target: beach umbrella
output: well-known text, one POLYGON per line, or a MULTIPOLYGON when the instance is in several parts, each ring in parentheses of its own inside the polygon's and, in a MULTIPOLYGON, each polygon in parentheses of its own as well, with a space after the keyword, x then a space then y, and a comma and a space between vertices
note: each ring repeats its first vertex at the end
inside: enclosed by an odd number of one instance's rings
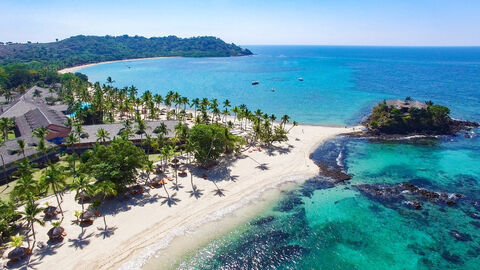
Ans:
POLYGON ((85 191, 81 191, 76 197, 76 198, 80 203, 84 202, 83 203, 87 202, 91 200, 91 198, 85 191))
POLYGON ((174 163, 178 163, 179 161, 179 159, 175 157, 176 158, 172 159, 173 164, 174 163))
POLYGON ((63 227, 59 226, 56 226, 52 228, 47 232, 47 234, 51 240, 59 239, 59 238, 63 237, 63 235, 64 231, 65 231, 63 227))
POLYGON ((86 211, 80 215, 80 218, 83 220, 87 220, 92 218, 96 216, 95 212, 91 210, 88 210, 86 211))
POLYGON ((24 247, 16 247, 16 248, 9 252, 8 255, 8 259, 15 261, 20 259, 24 257, 28 254, 28 249, 24 247))
POLYGON ((45 216, 49 217, 54 216, 57 214, 57 207, 51 206, 49 206, 45 208, 43 212, 44 212, 45 216))

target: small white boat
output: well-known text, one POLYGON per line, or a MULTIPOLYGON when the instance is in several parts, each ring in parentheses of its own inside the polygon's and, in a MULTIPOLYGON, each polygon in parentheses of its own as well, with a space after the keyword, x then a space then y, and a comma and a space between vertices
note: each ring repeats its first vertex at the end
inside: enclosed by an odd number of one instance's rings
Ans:
POLYGON ((260 83, 258 81, 254 81, 253 80, 252 85, 258 85, 260 83))
POLYGON ((305 80, 301 77, 297 79, 300 81, 304 81, 305 80))
POLYGON ((275 89, 273 88, 270 90, 273 92, 275 92, 275 89))

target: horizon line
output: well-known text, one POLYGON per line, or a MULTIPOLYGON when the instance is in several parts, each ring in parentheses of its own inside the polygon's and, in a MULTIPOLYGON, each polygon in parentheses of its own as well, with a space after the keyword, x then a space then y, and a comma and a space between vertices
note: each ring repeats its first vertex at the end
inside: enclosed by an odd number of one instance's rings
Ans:
POLYGON ((238 46, 243 46, 241 47, 248 46, 306 46, 329 47, 395 47, 399 48, 408 47, 418 47, 429 48, 433 47, 444 48, 480 48, 480 44, 478 45, 367 45, 369 44, 362 45, 332 44, 290 44, 286 43, 288 44, 238 44, 238 46))

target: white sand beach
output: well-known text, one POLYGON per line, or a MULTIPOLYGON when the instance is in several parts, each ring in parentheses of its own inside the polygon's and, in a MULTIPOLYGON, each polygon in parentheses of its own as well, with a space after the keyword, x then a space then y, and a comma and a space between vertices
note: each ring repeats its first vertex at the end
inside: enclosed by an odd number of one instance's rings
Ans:
MULTIPOLYGON (((195 172, 194 183, 204 194, 198 199, 191 197, 188 191, 192 190, 190 183, 190 174, 184 178, 178 178, 184 187, 175 194, 178 202, 170 207, 163 203, 166 194, 163 188, 151 189, 147 187, 142 195, 132 196, 127 200, 116 198, 99 208, 100 213, 105 214, 108 230, 105 231, 102 217, 97 217, 92 225, 83 229, 75 224, 74 210, 81 211, 81 205, 74 200, 74 194, 68 192, 64 196, 62 206, 65 212, 65 219, 62 224, 67 234, 63 242, 55 245, 47 245, 47 232, 52 226, 47 222, 45 227, 36 226, 37 242, 45 243, 45 247, 35 249, 29 263, 37 269, 139 269, 144 262, 176 237, 193 230, 206 222, 220 218, 243 206, 248 203, 252 203, 268 189, 287 181, 301 182, 318 174, 318 168, 308 156, 320 144, 329 138, 344 133, 352 132, 355 128, 298 125, 291 130, 288 143, 276 144, 272 148, 259 151, 245 151, 241 155, 225 161, 209 170, 195 172), (213 192, 216 188, 212 181, 205 181, 201 177, 204 172, 210 180, 215 180, 219 188, 223 190, 224 196, 218 196, 213 192)), ((52 205, 56 205, 55 197, 51 196, 40 201, 42 205, 47 201, 52 205)), ((170 196, 177 191, 170 190, 171 183, 167 185, 170 196)))
POLYGON ((178 56, 165 56, 161 57, 157 57, 139 58, 127 59, 119 60, 107 61, 95 63, 81 65, 62 69, 57 71, 58 73, 63 74, 70 73, 74 73, 81 69, 88 67, 104 64, 110 63, 121 62, 125 62, 142 60, 157 59, 167 58, 171 58, 180 57, 178 56))

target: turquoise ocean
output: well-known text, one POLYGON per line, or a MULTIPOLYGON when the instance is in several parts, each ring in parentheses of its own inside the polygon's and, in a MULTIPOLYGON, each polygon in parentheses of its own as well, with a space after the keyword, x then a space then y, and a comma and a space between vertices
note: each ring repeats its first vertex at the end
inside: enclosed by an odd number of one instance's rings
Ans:
MULTIPOLYGON (((282 195, 280 200, 256 218, 205 245, 179 262, 177 267, 183 269, 480 269, 480 139, 477 134, 478 129, 456 135, 431 139, 411 139, 387 141, 340 137, 333 139, 317 149, 311 156, 315 161, 339 166, 353 177, 347 184, 333 186, 326 184, 321 176, 311 179, 294 190, 282 195), (411 198, 402 193, 397 198, 380 198, 361 191, 361 185, 393 189, 404 182, 425 190, 458 197, 454 205, 418 197, 422 209, 416 209, 408 203, 411 198)), ((420 100, 430 100, 450 107, 454 118, 480 121, 480 47, 353 47, 319 46, 245 46, 254 52, 255 56, 227 58, 171 58, 111 63, 85 68, 79 71, 89 76, 90 81, 104 82, 109 75, 113 78, 117 87, 135 85, 141 91, 149 90, 163 95, 171 89, 191 98, 200 97, 216 98, 221 101, 227 98, 235 105, 246 104, 252 109, 260 108, 266 112, 280 115, 289 114, 293 120, 307 124, 350 125, 359 123, 374 104, 385 99, 410 97, 420 100), (258 81, 259 85, 253 86, 251 81, 258 81)))

